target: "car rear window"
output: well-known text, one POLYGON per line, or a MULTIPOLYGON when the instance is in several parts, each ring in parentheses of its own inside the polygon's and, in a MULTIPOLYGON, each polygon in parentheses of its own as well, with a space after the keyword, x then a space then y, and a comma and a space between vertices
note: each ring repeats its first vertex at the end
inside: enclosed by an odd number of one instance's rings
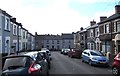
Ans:
POLYGON ((20 67, 25 67, 26 65, 27 57, 16 57, 14 58, 7 58, 5 61, 4 65, 3 70, 10 69, 14 69, 20 67))

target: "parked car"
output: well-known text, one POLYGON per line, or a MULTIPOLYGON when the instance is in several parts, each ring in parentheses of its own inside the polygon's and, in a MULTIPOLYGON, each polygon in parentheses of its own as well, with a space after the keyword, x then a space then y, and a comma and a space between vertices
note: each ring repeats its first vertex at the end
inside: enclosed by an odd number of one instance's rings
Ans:
POLYGON ((66 49, 62 49, 61 52, 62 55, 64 53, 62 52, 66 49))
POLYGON ((81 57, 81 53, 82 53, 80 50, 76 49, 72 49, 68 52, 68 56, 72 58, 73 57, 81 58, 79 57, 81 57))
POLYGON ((70 50, 71 49, 64 49, 63 52, 64 55, 67 55, 70 50))
POLYGON ((112 71, 113 75, 118 76, 120 75, 120 52, 119 52, 114 59, 114 61, 112 65, 112 71))
POLYGON ((18 54, 18 55, 16 54, 4 57, 3 60, 4 58, 4 63, 2 71, 2 76, 18 76, 31 75, 29 76, 36 75, 36 76, 43 75, 48 75, 48 72, 47 61, 43 59, 40 53, 36 52, 31 52, 27 53, 18 54))
POLYGON ((99 51, 95 50, 91 50, 87 49, 86 51, 85 49, 82 53, 81 58, 82 56, 82 61, 85 62, 87 62, 91 65, 97 65, 108 66, 109 64, 108 59, 105 57, 107 56, 105 56, 99 51))
POLYGON ((46 48, 42 48, 41 51, 46 51, 48 54, 51 61, 52 59, 51 51, 50 50, 46 48))
POLYGON ((39 51, 39 52, 42 56, 43 58, 47 60, 48 64, 48 67, 50 70, 51 66, 51 62, 49 54, 45 51, 41 50, 43 51, 39 51))

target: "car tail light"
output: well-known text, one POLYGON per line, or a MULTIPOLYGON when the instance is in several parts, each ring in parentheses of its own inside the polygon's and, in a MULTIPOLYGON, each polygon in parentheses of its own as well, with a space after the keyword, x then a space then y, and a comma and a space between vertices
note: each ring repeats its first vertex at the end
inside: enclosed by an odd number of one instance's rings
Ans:
POLYGON ((33 63, 30 67, 28 71, 30 73, 40 70, 42 70, 41 66, 38 64, 33 63))
POLYGON ((114 59, 115 60, 116 60, 120 61, 120 53, 118 54, 117 55, 114 59))

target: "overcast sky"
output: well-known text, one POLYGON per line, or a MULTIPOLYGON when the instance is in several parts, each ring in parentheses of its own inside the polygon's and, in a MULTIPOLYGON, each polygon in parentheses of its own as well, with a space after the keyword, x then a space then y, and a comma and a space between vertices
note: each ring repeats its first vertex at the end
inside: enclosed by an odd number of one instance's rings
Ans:
POLYGON ((67 33, 76 32, 80 30, 80 27, 84 27, 84 28, 90 25, 90 21, 94 20, 93 19, 97 22, 101 21, 100 20, 99 17, 101 16, 105 16, 109 17, 111 15, 115 13, 115 9, 114 9, 116 4, 117 4, 119 0, 0 0, 0 8, 8 13, 17 19, 17 23, 18 22, 22 23, 24 28, 25 28, 30 32, 33 34, 35 34, 35 32, 38 32, 38 34, 56 34, 67 33))

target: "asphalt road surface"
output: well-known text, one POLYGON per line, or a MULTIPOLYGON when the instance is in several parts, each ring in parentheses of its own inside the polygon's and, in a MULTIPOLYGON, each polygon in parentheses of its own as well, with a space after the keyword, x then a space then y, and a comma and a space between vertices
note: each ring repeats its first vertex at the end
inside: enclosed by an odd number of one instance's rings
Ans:
POLYGON ((102 76, 106 75, 113 76, 111 70, 111 68, 109 67, 105 67, 91 66, 88 64, 81 61, 83 60, 75 58, 71 58, 66 55, 60 54, 60 52, 52 52, 52 57, 51 68, 49 72, 49 74, 70 74, 68 75, 73 74, 84 74, 88 75, 86 74, 91 75, 98 75, 102 76))

